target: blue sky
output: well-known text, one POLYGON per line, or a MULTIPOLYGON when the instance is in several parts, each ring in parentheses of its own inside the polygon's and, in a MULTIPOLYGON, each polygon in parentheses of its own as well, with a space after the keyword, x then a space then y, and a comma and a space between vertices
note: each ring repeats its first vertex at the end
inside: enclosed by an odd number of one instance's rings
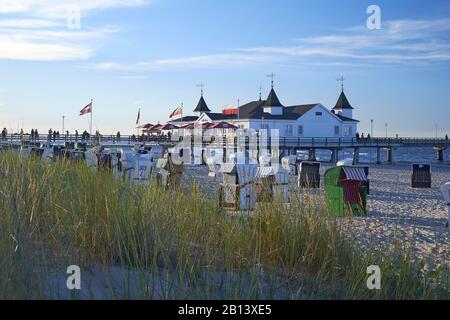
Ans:
POLYGON ((78 117, 78 111, 94 98, 94 127, 105 133, 133 132, 137 108, 141 106, 143 122, 166 121, 171 111, 183 101, 185 114, 190 114, 199 99, 198 83, 205 82, 205 98, 211 109, 219 111, 222 106, 240 101, 244 103, 258 98, 258 87, 263 86, 263 96, 267 95, 270 88, 269 72, 276 73, 276 89, 281 102, 287 105, 319 102, 328 107, 333 107, 339 95, 340 85, 335 79, 344 75, 347 96, 355 108, 354 118, 361 120, 360 131, 369 132, 370 118, 374 119, 376 135, 384 135, 386 121, 390 135, 413 136, 434 136, 437 122, 440 136, 450 132, 450 2, 445 0, 421 1, 417 0, 375 1, 344 0, 340 1, 260 0, 87 0, 71 1, 33 0, 1 0, 0 5, 0 126, 15 130, 19 127, 29 130, 34 126, 45 132, 50 127, 61 130, 62 115, 66 115, 66 128, 83 130, 88 128, 88 117, 78 117), (381 30, 369 30, 366 26, 368 5, 378 5, 381 10, 381 30), (75 8, 81 11, 80 29, 67 28, 67 22, 75 8))

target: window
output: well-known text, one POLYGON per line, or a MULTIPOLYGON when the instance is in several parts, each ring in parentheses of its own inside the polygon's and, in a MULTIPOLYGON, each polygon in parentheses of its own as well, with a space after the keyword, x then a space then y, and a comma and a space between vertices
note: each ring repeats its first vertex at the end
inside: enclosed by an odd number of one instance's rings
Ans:
POLYGON ((285 128, 285 136, 292 136, 293 134, 293 126, 291 125, 286 125, 285 128))
POLYGON ((316 114, 315 112, 316 116, 322 116, 322 112, 316 112, 316 114))
POLYGON ((303 136, 304 134, 304 129, 303 125, 299 125, 298 128, 298 135, 303 136))
POLYGON ((344 135, 347 136, 353 136, 353 131, 351 126, 345 126, 344 129, 344 135))
POLYGON ((339 136, 340 135, 340 131, 339 126, 335 126, 334 128, 335 136, 339 136))

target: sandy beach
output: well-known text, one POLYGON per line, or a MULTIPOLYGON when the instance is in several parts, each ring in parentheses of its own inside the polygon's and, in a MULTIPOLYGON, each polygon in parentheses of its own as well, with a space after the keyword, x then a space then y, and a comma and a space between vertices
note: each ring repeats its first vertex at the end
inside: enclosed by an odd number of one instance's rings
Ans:
POLYGON ((379 246, 383 250, 388 245, 395 245, 394 241, 397 235, 403 246, 411 246, 413 255, 427 263, 435 263, 440 264, 448 260, 450 252, 450 230, 444 227, 448 217, 447 206, 442 197, 440 186, 450 181, 450 165, 432 165, 432 189, 419 189, 411 188, 411 164, 396 164, 388 165, 371 166, 370 173, 371 193, 368 198, 368 217, 361 219, 353 219, 353 226, 357 231, 355 235, 359 241, 365 245, 379 246))
MULTIPOLYGON (((448 212, 440 190, 441 185, 450 181, 450 164, 432 164, 432 189, 417 189, 411 188, 411 163, 396 163, 392 165, 370 165, 370 194, 368 198, 368 213, 366 218, 342 218, 349 237, 353 237, 361 244, 362 248, 374 247, 380 250, 386 250, 390 247, 399 243, 406 249, 410 248, 414 259, 422 260, 427 264, 440 265, 450 258, 450 230, 445 228, 448 212)), ((207 176, 209 169, 205 166, 187 166, 184 174, 185 186, 194 180, 205 188, 210 197, 215 195, 215 180, 207 176)), ((291 177, 291 189, 296 193, 312 195, 315 199, 320 200, 324 193, 323 182, 320 190, 298 191, 295 184, 296 177, 291 177)), ((330 168, 332 164, 322 164, 321 169, 322 182, 325 171, 330 168)))

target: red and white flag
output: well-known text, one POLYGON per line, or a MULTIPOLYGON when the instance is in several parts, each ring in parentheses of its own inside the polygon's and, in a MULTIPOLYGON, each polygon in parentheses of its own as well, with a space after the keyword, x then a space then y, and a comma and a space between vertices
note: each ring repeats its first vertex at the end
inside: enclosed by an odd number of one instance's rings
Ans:
POLYGON ((236 115, 238 114, 238 110, 237 106, 234 105, 231 105, 223 107, 222 112, 222 114, 227 115, 236 115))
POLYGON ((172 118, 176 116, 179 116, 183 114, 183 106, 181 106, 183 105, 179 106, 170 114, 170 118, 172 118))
POLYGON ((84 107, 80 112, 80 116, 86 115, 87 114, 92 113, 92 101, 91 103, 84 107))

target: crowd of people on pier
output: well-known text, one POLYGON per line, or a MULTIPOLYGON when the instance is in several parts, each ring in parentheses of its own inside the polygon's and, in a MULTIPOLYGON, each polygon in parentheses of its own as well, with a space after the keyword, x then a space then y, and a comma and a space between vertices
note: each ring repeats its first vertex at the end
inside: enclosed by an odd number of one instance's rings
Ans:
MULTIPOLYGON (((39 134, 38 130, 33 128, 29 133, 25 133, 22 128, 19 133, 9 134, 7 129, 5 127, 1 133, 1 141, 6 142, 10 139, 17 139, 21 141, 40 142, 55 142, 59 141, 70 142, 79 142, 86 141, 91 139, 91 134, 85 130, 80 134, 77 129, 72 135, 68 130, 66 131, 63 137, 60 132, 56 130, 49 129, 47 134, 45 137, 39 134)), ((142 135, 137 135, 133 134, 127 138, 132 142, 141 142, 149 140, 149 136, 142 133, 142 135)), ((115 135, 108 135, 108 138, 111 138, 117 142, 120 142, 122 138, 120 131, 115 135)), ((100 141, 104 136, 97 130, 92 137, 95 141, 100 141)), ((170 133, 168 137, 170 138, 170 133)))
MULTIPOLYGON (((62 141, 72 141, 76 142, 89 140, 91 138, 91 134, 85 130, 82 132, 81 137, 77 129, 72 136, 69 131, 66 131, 64 136, 62 138, 59 131, 53 130, 50 127, 46 138, 42 138, 39 133, 38 130, 33 128, 30 133, 24 133, 22 128, 19 133, 15 133, 9 137, 15 137, 19 136, 20 141, 27 140, 31 142, 37 142, 46 141, 51 142, 62 141)), ((151 137, 147 134, 143 133, 141 135, 137 135, 133 134, 127 138, 132 142, 142 142, 149 141, 151 137)), ((360 140, 371 139, 371 134, 364 135, 364 133, 356 133, 356 139, 360 140)), ((4 142, 8 141, 8 130, 4 127, 1 133, 1 141, 4 142)), ((120 131, 114 136, 107 136, 112 137, 114 141, 120 142, 122 137, 120 131)), ((97 130, 93 138, 97 141, 100 141, 102 139, 103 135, 97 130)), ((169 141, 171 138, 171 133, 169 132, 165 135, 158 135, 159 138, 167 138, 169 141)), ((445 135, 445 140, 449 140, 448 134, 445 135)), ((398 139, 398 135, 395 137, 398 139)))

